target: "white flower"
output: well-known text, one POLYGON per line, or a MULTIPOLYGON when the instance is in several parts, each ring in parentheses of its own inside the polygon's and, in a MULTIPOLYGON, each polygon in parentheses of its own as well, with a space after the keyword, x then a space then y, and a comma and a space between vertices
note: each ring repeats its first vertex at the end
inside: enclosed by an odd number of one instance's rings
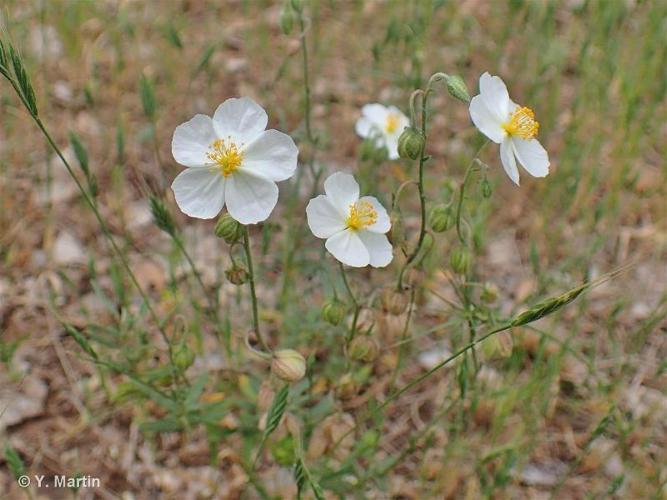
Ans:
POLYGON ((178 205, 182 212, 192 217, 207 219, 214 218, 226 204, 230 216, 242 224, 256 223, 267 219, 277 203, 278 189, 276 182, 288 179, 294 174, 297 164, 298 149, 290 136, 276 130, 265 130, 268 120, 266 112, 250 98, 230 98, 219 106, 212 118, 201 113, 175 129, 172 142, 172 153, 176 161, 187 168, 176 177, 171 186, 178 205))
POLYGON ((362 106, 362 115, 358 120, 355 127, 357 133, 360 137, 373 140, 376 147, 380 148, 386 147, 388 153, 388 157, 393 160, 399 158, 398 149, 398 140, 405 127, 409 126, 409 119, 397 108, 393 106, 388 107, 375 103, 362 106))
POLYGON ((534 118, 534 113, 529 107, 521 107, 510 99, 506 86, 498 76, 492 76, 485 72, 480 78, 479 86, 480 94, 472 98, 469 109, 471 118, 476 127, 493 142, 500 144, 500 153, 501 161, 506 172, 510 178, 515 184, 519 185, 519 173, 516 163, 517 159, 526 171, 534 177, 544 177, 548 175, 550 165, 547 152, 535 138, 538 132, 539 124, 534 118))
POLYGON ((338 172, 328 177, 324 183, 325 195, 320 195, 310 200, 306 209, 309 228, 317 238, 326 238, 325 248, 339 261, 353 267, 363 267, 369 265, 376 267, 385 267, 390 263, 393 257, 392 247, 384 233, 388 232, 391 226, 389 217, 385 209, 376 198, 371 196, 359 197, 359 186, 352 175, 338 172))

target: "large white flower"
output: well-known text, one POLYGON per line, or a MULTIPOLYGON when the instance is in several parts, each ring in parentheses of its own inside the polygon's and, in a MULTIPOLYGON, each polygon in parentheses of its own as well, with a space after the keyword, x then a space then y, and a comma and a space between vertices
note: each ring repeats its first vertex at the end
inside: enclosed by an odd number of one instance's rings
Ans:
POLYGON ((385 267, 390 263, 393 257, 392 247, 385 235, 391 228, 390 220, 386 210, 375 197, 367 196, 360 198, 359 185, 351 174, 337 172, 328 177, 324 183, 325 195, 320 195, 310 200, 306 210, 309 227, 316 237, 326 239, 325 247, 338 261, 353 267, 363 267, 369 265, 376 267, 385 267))
POLYGON ((485 72, 480 78, 479 84, 480 94, 472 98, 469 109, 471 118, 476 127, 493 142, 500 144, 500 153, 501 161, 506 172, 510 178, 515 184, 519 185, 519 173, 516 162, 517 159, 525 170, 534 177, 544 177, 548 175, 550 162, 546 151, 535 138, 538 132, 539 124, 534 118, 534 113, 529 107, 521 107, 510 99, 505 83, 497 76, 492 76, 485 72))
POLYGON ((266 112, 250 98, 230 98, 219 106, 212 118, 201 113, 175 129, 172 142, 172 152, 175 160, 187 168, 176 177, 171 186, 174 192, 177 203, 182 212, 192 217, 207 219, 217 216, 225 204, 231 217, 243 224, 257 223, 267 219, 277 203, 278 189, 276 182, 288 179, 294 174, 297 164, 298 149, 290 136, 276 130, 265 130, 268 120, 266 112))
POLYGON ((362 115, 358 120, 355 127, 357 133, 360 137, 372 140, 377 148, 386 147, 389 159, 398 159, 398 140, 405 127, 409 126, 409 120, 399 109, 394 106, 386 107, 380 104, 375 103, 362 106, 362 115))

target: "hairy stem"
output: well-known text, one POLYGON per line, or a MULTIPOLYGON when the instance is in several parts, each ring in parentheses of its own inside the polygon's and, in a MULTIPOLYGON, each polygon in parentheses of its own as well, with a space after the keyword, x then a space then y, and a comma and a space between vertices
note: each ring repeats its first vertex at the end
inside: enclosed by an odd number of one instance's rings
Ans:
POLYGON ((252 304, 253 324, 253 329, 257 337, 260 344, 265 352, 270 353, 271 351, 263 337, 260 331, 259 323, 258 306, 255 285, 255 278, 252 258, 250 246, 249 231, 247 225, 244 229, 243 239, 244 237, 244 246, 249 276, 249 286, 252 304))

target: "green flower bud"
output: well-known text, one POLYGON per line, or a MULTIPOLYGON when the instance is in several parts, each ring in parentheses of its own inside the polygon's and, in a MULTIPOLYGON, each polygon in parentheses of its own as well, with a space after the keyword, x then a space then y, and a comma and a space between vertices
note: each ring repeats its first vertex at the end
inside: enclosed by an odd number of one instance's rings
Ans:
POLYGON ((380 298, 383 310, 388 313, 397 316, 402 314, 407 308, 409 300, 406 294, 393 288, 387 288, 382 291, 380 298))
POLYGON ((493 283, 488 282, 483 285, 481 295, 481 299, 485 302, 489 304, 495 302, 498 296, 498 287, 493 283))
POLYGON ((425 140, 424 136, 420 131, 413 127, 406 127, 398 139, 398 153, 401 158, 406 158, 414 160, 418 159, 422 153, 425 145, 425 140))
POLYGON ((439 233, 446 231, 454 225, 454 216, 450 207, 444 204, 440 204, 433 208, 429 216, 429 224, 432 230, 439 233))
POLYGON ((296 12, 301 12, 303 8, 304 2, 304 0, 290 0, 291 6, 296 12))
POLYGON ((220 238, 224 239, 227 244, 235 244, 241 237, 243 233, 243 226, 235 220, 228 214, 223 214, 217 222, 215 229, 215 235, 220 238))
POLYGON ((489 198, 492 194, 492 188, 490 183, 485 177, 481 182, 481 186, 482 194, 484 198, 489 198))
POLYGON ((294 24, 294 17, 292 9, 288 4, 285 4, 280 14, 280 27, 283 34, 288 35, 290 34, 293 28, 294 24))
POLYGON ((292 349, 284 349, 274 353, 271 364, 271 372, 277 377, 287 382, 295 382, 300 380, 305 376, 306 370, 306 362, 304 357, 299 352, 292 349))
POLYGON ((471 256, 469 250, 465 247, 456 247, 450 255, 450 264, 453 270, 457 273, 462 274, 466 274, 470 268, 471 262, 471 256))
POLYGON ((459 75, 453 75, 448 78, 446 83, 447 89, 450 95, 468 104, 471 100, 467 87, 464 81, 459 75))
POLYGON ((366 335, 361 335, 355 337, 350 343, 348 347, 348 355, 352 360, 371 363, 370 362, 374 361, 377 356, 379 348, 377 342, 372 338, 366 335))
POLYGON ((338 398, 342 400, 347 400, 351 399, 357 395, 360 388, 360 384, 356 381, 349 372, 341 377, 336 387, 335 392, 338 398))
POLYGON ((195 354, 191 351, 185 343, 181 343, 174 351, 173 356, 173 361, 175 365, 180 371, 184 371, 188 369, 193 363, 195 358, 195 354))
POLYGON ((332 325, 337 326, 343 319, 345 315, 346 311, 345 305, 341 301, 334 299, 324 304, 321 313, 323 319, 332 325))
POLYGON ((248 281, 249 275, 246 269, 237 265, 233 265, 233 266, 225 271, 225 275, 230 282, 235 285, 242 285, 248 281))

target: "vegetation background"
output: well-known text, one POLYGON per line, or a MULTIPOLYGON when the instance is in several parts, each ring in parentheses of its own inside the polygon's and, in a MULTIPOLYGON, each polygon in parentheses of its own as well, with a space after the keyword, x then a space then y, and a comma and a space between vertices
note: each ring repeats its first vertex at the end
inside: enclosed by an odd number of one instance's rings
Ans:
MULTIPOLYGON (((194 407, 177 417, 153 389, 166 381, 165 346, 68 175, 4 80, 0 90, 0 435, 5 457, 0 459, 0 497, 27 498, 12 476, 22 467, 30 474, 90 475, 102 479, 98 490, 30 492, 41 498, 295 498, 292 465, 297 452, 327 498, 665 498, 667 447, 667 244, 667 2, 661 0, 463 1, 429 0, 403 1, 307 0, 304 12, 316 150, 305 140, 303 64, 298 23, 287 36, 280 30, 281 1, 46 1, 4 0, 0 13, 4 29, 21 53, 36 92, 41 117, 72 163, 77 162, 68 131, 74 131, 84 145, 99 189, 98 205, 180 352, 191 362, 186 375, 198 388, 191 396, 194 407), (408 340, 390 315, 375 318, 382 349, 376 360, 355 367, 351 381, 340 382, 347 364, 340 346, 343 331, 322 321, 320 310, 336 282, 319 240, 304 232, 293 249, 290 236, 304 224, 309 184, 281 186, 281 201, 269 221, 253 231, 263 321, 269 325, 271 345, 296 348, 309 356, 310 377, 292 390, 287 419, 270 438, 255 470, 250 467, 262 436, 258 426, 272 395, 267 367, 247 356, 242 344, 250 321, 245 292, 223 279, 230 259, 225 245, 213 235, 214 223, 186 219, 179 215, 168 186, 180 170, 171 157, 170 142, 174 128, 197 112, 209 113, 227 97, 249 95, 268 110, 271 126, 292 134, 300 145, 302 162, 313 159, 326 173, 345 168, 361 178, 362 188, 389 203, 395 187, 414 174, 414 166, 400 161, 371 164, 359 155, 362 144, 353 129, 363 103, 395 104, 406 111, 409 94, 437 70, 462 75, 474 95, 481 72, 501 75, 515 100, 534 108, 553 169, 545 180, 522 175, 521 189, 510 184, 492 147, 484 149, 493 196, 483 199, 477 179, 466 204, 475 230, 477 280, 495 284, 498 297, 485 311, 504 319, 543 299, 630 264, 623 274, 590 290, 570 306, 479 351, 481 369, 469 385, 462 384, 461 367, 444 368, 378 413, 377 403, 461 346, 462 318, 456 313, 447 260, 456 236, 441 234, 426 264, 408 340), (177 222, 178 239, 168 237, 152 222, 148 194, 163 199, 177 222), (88 339, 98 357, 113 366, 94 363, 75 341, 71 329, 88 339), (305 450, 299 450, 288 430, 291 417, 303 423, 305 450), (199 276, 183 257, 179 242, 188 250, 199 276), (217 316, 204 309, 211 300, 218 305, 217 316)), ((447 200, 481 141, 464 106, 440 91, 430 106, 427 189, 431 201, 447 200)), ((394 276, 385 271, 354 271, 355 287, 382 286, 394 276)), ((418 229, 417 198, 404 211, 407 231, 418 229)))

